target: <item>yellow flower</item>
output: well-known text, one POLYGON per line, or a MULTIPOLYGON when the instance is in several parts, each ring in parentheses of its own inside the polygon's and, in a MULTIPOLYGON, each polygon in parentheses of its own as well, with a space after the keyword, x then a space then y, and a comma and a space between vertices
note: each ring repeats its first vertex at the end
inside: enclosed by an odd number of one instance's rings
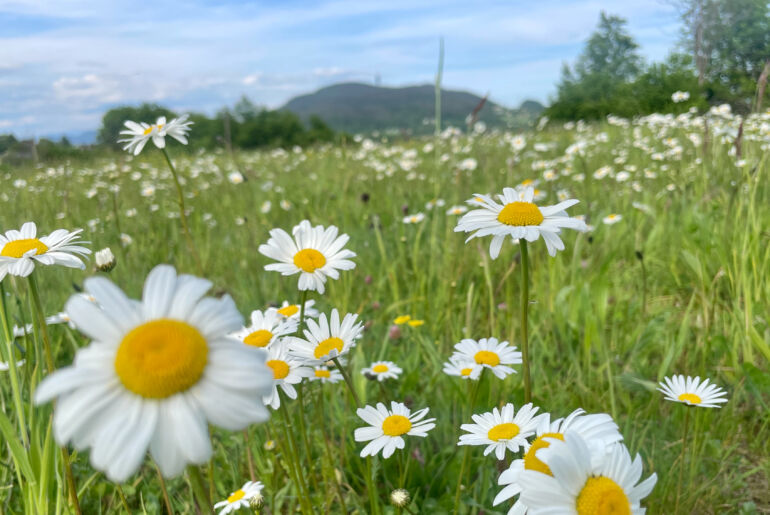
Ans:
POLYGON ((402 315, 400 316, 399 316, 394 319, 394 323, 397 325, 401 325, 406 323, 410 321, 412 316, 408 315, 402 315))
POLYGON ((408 325, 412 327, 417 327, 421 326, 425 323, 424 320, 419 320, 416 319, 408 321, 408 325))

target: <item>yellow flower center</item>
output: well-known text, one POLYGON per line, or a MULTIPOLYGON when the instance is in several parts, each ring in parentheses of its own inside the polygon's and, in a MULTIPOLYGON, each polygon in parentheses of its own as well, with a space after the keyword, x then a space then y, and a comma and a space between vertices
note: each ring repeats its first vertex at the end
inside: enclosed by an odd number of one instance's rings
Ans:
POLYGON ((337 337, 330 337, 317 345, 314 351, 314 355, 316 359, 320 359, 324 356, 327 356, 332 350, 336 349, 337 353, 341 353, 344 346, 343 340, 337 337))
POLYGON ((684 393, 678 396, 678 400, 679 400, 683 402, 688 402, 692 404, 700 404, 703 400, 698 396, 694 394, 690 393, 684 393))
MULTIPOLYGON (((530 179, 525 179, 521 184, 522 186, 526 186, 530 185, 534 183, 534 180, 530 179)), ((521 143, 519 140, 519 144, 521 143)))
POLYGON ((151 133, 153 129, 152 125, 144 130, 143 135, 145 135, 145 136, 151 133))
POLYGON ((1 255, 6 257, 19 258, 23 257, 26 253, 33 249, 36 250, 35 255, 43 254, 48 251, 48 247, 38 239, 34 238, 29 239, 21 239, 10 241, 4 245, 0 254, 1 255))
POLYGON ((377 364, 379 365, 375 365, 372 369, 372 371, 376 373, 380 373, 387 372, 388 370, 388 366, 383 364, 377 364))
POLYGON ((631 515, 631 510, 630 503, 623 489, 611 479, 606 477, 589 477, 577 498, 576 505, 578 515, 631 515))
POLYGON ((290 370, 289 366, 285 361, 279 360, 268 360, 265 365, 269 366, 273 371, 274 379, 284 379, 288 375, 290 370))
POLYGON ((241 488, 233 493, 227 498, 227 502, 232 504, 240 500, 245 496, 245 493, 241 488))
POLYGON ((531 445, 524 458, 525 470, 534 470, 545 474, 552 475, 551 471, 547 464, 546 464, 536 456, 537 450, 549 447, 550 443, 544 439, 547 438, 555 438, 564 441, 564 436, 560 433, 545 433, 537 438, 531 445))
POLYGON ((284 307, 277 310, 278 313, 286 317, 290 317, 294 315, 299 311, 300 307, 297 305, 289 305, 284 307))
POLYGON ((319 370, 315 370, 315 377, 324 378, 330 378, 331 374, 329 370, 325 370, 321 369, 319 370))
POLYGON ((411 429, 412 425, 409 419, 401 415, 391 415, 383 421, 382 428, 385 435, 392 436, 399 436, 405 434, 411 429))
POLYGON ((495 353, 490 351, 482 350, 477 352, 474 356, 475 362, 482 365, 488 365, 492 367, 499 365, 500 361, 499 356, 495 353))
POLYGON ((472 372, 472 368, 463 368, 460 372, 461 376, 470 376, 471 372, 472 372))
POLYGON ((529 202, 515 201, 505 205, 498 215, 497 220, 505 225, 514 226, 536 226, 543 222, 544 218, 538 207, 534 204, 529 202))
POLYGON ((198 382, 202 375, 207 362, 208 347, 205 339, 197 329, 185 322, 168 319, 157 319, 138 326, 129 332, 120 343, 115 360, 115 371, 124 386, 129 390, 145 398, 165 398, 186 390, 198 382))
POLYGON ((491 440, 496 442, 502 440, 509 440, 519 434, 520 430, 516 424, 512 423, 503 423, 495 426, 491 428, 488 432, 488 438, 491 440))
POLYGON ((244 343, 251 346, 259 347, 263 347, 267 346, 270 342, 273 336, 272 332, 264 329, 260 329, 251 333, 244 338, 244 343))
POLYGON ((301 250, 294 255, 293 261, 296 266, 305 272, 312 273, 317 269, 323 267, 326 263, 326 259, 322 253, 315 249, 310 248, 301 250))

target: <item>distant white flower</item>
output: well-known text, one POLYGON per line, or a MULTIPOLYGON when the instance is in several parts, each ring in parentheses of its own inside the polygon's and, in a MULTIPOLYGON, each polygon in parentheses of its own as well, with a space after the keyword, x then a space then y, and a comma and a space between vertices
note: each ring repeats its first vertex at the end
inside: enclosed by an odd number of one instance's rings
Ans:
POLYGON ((468 211, 468 207, 460 205, 454 205, 456 206, 451 206, 445 213, 449 216, 462 214, 468 211))
POLYGON ((261 492, 264 486, 260 481, 254 482, 249 481, 236 491, 231 493, 226 500, 218 502, 214 505, 214 509, 221 509, 217 515, 226 515, 242 508, 250 508, 250 504, 251 500, 261 497, 261 492))
POLYGON ((230 173, 227 175, 229 181, 233 184, 240 184, 244 182, 244 178, 242 174, 238 171, 234 171, 230 173))
POLYGON ((607 225, 612 225, 619 222, 623 219, 622 215, 613 213, 603 218, 603 223, 607 225))
POLYGON ((677 91, 672 94, 672 98, 671 96, 673 102, 678 103, 683 102, 689 100, 690 96, 690 93, 685 91, 677 91))
POLYGON ((402 220, 404 224, 415 224, 423 221, 425 217, 424 213, 419 212, 414 214, 406 216, 402 220))
POLYGON ((361 372, 363 375, 375 378, 380 382, 384 381, 387 379, 397 379, 402 372, 402 369, 392 362, 388 361, 376 361, 369 367, 362 369, 361 372))
POLYGON ((693 406, 713 408, 715 407, 720 408, 719 404, 727 402, 726 391, 714 384, 708 379, 701 381, 699 377, 692 378, 691 376, 676 375, 664 378, 665 382, 659 382, 660 386, 658 390, 664 393, 666 400, 684 403, 689 406, 693 406))
POLYGON ((523 406, 516 413, 513 403, 508 403, 500 410, 496 407, 490 412, 472 415, 473 424, 462 424, 461 429, 469 433, 460 436, 458 445, 486 445, 484 456, 494 452, 498 460, 504 459, 506 450, 517 453, 520 447, 528 447, 527 438, 534 434, 542 415, 536 416, 538 409, 530 403, 523 406))
POLYGON ((392 456, 396 449, 402 449, 406 446, 402 435, 426 437, 428 431, 435 427, 435 418, 424 419, 430 408, 425 408, 413 413, 402 403, 391 402, 391 407, 389 411, 384 404, 378 403, 376 407, 366 406, 357 410, 357 415, 366 422, 369 426, 357 428, 353 434, 357 442, 370 441, 360 452, 360 457, 373 456, 382 451, 383 458, 387 459, 392 456))
POLYGON ((96 266, 99 271, 108 272, 114 268, 116 263, 116 259, 110 248, 106 246, 106 248, 100 250, 95 253, 95 262, 96 266))
POLYGON ((174 119, 167 123, 165 117, 158 118, 155 124, 151 125, 144 122, 139 123, 132 121, 126 121, 124 124, 126 128, 120 134, 126 136, 118 140, 119 143, 127 143, 123 148, 134 155, 138 155, 142 150, 148 141, 151 139, 157 148, 165 148, 165 137, 170 136, 183 144, 187 144, 187 140, 186 135, 193 122, 187 121, 189 115, 185 115, 174 119))

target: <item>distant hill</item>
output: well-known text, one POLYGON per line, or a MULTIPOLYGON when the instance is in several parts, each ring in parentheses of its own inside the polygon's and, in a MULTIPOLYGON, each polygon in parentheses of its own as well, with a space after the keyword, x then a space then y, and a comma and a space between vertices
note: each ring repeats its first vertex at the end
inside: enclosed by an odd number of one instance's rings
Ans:
MULTIPOLYGON (((354 133, 368 133, 376 130, 399 129, 408 129, 417 135, 433 132, 434 106, 434 86, 427 85, 393 88, 354 83, 342 83, 323 88, 313 93, 299 96, 292 99, 281 108, 293 112, 306 121, 311 115, 318 115, 334 129, 354 133)), ((533 101, 525 101, 520 109, 509 109, 487 100, 478 117, 490 127, 524 128, 531 125, 543 109, 543 105, 533 101)), ((462 91, 442 90, 442 126, 466 127, 466 117, 478 106, 482 98, 477 95, 462 91)))

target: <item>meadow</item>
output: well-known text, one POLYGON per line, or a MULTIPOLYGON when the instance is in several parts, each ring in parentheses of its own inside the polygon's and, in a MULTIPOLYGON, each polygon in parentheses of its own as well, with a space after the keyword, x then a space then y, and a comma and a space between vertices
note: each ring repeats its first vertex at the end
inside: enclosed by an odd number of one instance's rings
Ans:
MULTIPOLYGON (((612 117, 602 124, 550 123, 524 135, 479 129, 468 135, 448 128, 439 137, 407 141, 359 138, 345 145, 246 152, 203 151, 170 142, 167 150, 181 177, 192 239, 214 296, 229 294, 247 321, 252 311, 301 301, 296 277, 263 270, 272 261, 258 251, 274 227, 290 232, 302 219, 347 233, 355 267, 326 282, 325 293, 308 292, 319 312, 357 313, 366 330, 346 359, 352 385, 363 404, 400 401, 415 410, 428 407, 436 425, 424 438, 406 438, 406 447, 388 459, 358 457, 365 444, 354 440, 354 429, 363 426, 346 383, 304 382, 297 400, 285 400, 269 421, 238 432, 211 427, 214 457, 199 470, 210 503, 224 500, 250 479, 264 483, 262 513, 402 513, 389 499, 393 489, 404 488, 412 498, 404 513, 508 513, 512 500, 493 506, 499 475, 518 454, 507 453, 501 462, 478 446, 459 447, 460 427, 476 414, 513 402, 517 410, 524 402, 521 365, 503 380, 486 372, 477 383, 442 372, 459 340, 497 337, 521 348, 521 247, 506 240, 497 259, 490 259, 488 237, 469 240, 455 230, 462 208, 476 194, 501 193, 504 187, 534 186, 537 205, 553 205, 568 197, 580 200, 568 214, 584 216, 589 232, 563 231, 564 250, 550 257, 542 240, 529 243, 529 341, 533 404, 557 419, 578 409, 612 415, 631 454, 643 457, 644 477, 657 473, 657 484, 642 504, 651 513, 770 513, 770 228, 770 112, 741 119, 723 109, 704 114, 654 115, 632 121, 612 117), (706 377, 727 390, 728 402, 717 409, 694 408, 664 400, 657 383, 672 374, 706 377), (375 360, 390 360, 404 370, 398 378, 378 382, 360 373, 375 360), (292 478, 294 469, 304 476, 304 487, 292 478)), ((143 280, 158 263, 173 264, 179 272, 201 275, 181 229, 174 181, 159 150, 149 144, 139 156, 117 153, 48 166, 2 169, 0 228, 5 231, 35 220, 41 234, 80 227, 93 252, 110 246, 117 264, 109 273, 95 271, 93 255, 82 270, 38 265, 34 273, 46 315, 56 315, 89 275, 105 275, 133 298, 141 298, 143 280)), ((51 429, 52 404, 33 405, 34 389, 46 372, 37 333, 15 337, 14 358, 3 344, 3 361, 27 358, 18 368, 20 398, 15 400, 8 371, 0 372, 3 445, 0 454, 0 513, 69 513, 66 479, 51 429)), ((88 453, 69 450, 82 513, 164 513, 167 509, 156 467, 149 459, 127 481, 117 485, 91 466, 88 453)), ((90 339, 65 323, 48 325, 56 368, 67 366, 90 339)), ((31 322, 29 281, 8 275, 3 281, 9 326, 31 322)), ((196 513, 195 480, 187 474, 164 480, 174 513, 196 513)))

